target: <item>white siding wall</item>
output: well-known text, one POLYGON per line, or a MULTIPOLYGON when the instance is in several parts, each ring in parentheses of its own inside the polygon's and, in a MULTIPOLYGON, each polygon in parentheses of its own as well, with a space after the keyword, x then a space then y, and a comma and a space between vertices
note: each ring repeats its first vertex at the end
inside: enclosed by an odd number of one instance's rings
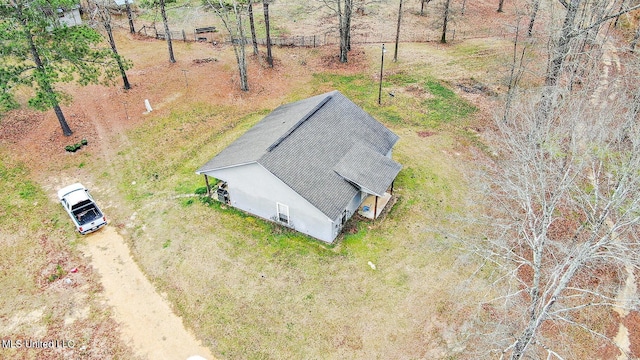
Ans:
MULTIPOLYGON (((353 198, 347 206, 345 210, 347 214, 347 221, 354 214, 362 203, 366 198, 367 194, 363 192, 358 192, 353 198)), ((342 222, 343 214, 342 214, 336 219, 334 219, 332 224, 333 228, 333 238, 335 238, 341 230, 343 226, 342 222)))
POLYGON ((393 148, 392 148, 390 149, 389 149, 388 153, 385 155, 386 157, 391 159, 392 157, 392 152, 393 148))
POLYGON ((82 24, 80 13, 78 9, 73 9, 69 10, 66 10, 59 19, 59 20, 61 24, 65 24, 69 27, 82 24))
POLYGON ((326 242, 332 242, 335 238, 333 222, 325 215, 260 165, 255 163, 213 171, 205 173, 208 175, 227 182, 231 205, 247 212, 272 221, 277 218, 277 202, 289 207, 290 226, 296 230, 326 242))

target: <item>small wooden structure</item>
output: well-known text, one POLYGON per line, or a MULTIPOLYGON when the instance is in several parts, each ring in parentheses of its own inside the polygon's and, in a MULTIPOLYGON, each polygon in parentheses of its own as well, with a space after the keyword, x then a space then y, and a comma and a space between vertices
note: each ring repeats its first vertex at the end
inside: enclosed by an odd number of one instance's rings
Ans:
POLYGON ((210 27, 205 27, 195 28, 194 33, 194 40, 197 41, 206 41, 210 42, 213 41, 212 37, 208 34, 212 34, 216 32, 217 32, 217 30, 215 26, 208 26, 210 27))

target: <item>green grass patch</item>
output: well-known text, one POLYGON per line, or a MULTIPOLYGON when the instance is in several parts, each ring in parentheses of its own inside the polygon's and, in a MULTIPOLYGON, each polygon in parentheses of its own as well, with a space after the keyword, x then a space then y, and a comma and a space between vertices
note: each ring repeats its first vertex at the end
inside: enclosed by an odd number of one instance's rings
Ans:
POLYGON ((131 132, 130 137, 138 145, 122 151, 120 161, 123 161, 122 180, 119 187, 128 199, 133 201, 145 199, 150 194, 166 193, 168 188, 179 194, 191 194, 193 189, 203 185, 203 178, 193 174, 197 169, 225 146, 263 117, 266 111, 260 111, 247 114, 238 113, 235 109, 220 107, 213 107, 208 104, 194 104, 186 109, 176 109, 168 115, 157 119, 131 132), (162 149, 162 151, 148 151, 148 149, 162 149))
MULTIPOLYGON (((126 200, 137 216, 129 234, 133 252, 143 269, 161 290, 166 292, 185 322, 203 338, 216 339, 215 350, 227 358, 325 358, 327 354, 336 354, 335 342, 363 348, 373 348, 378 344, 389 345, 387 329, 397 332, 416 322, 425 323, 438 311, 406 300, 418 296, 438 304, 464 271, 458 269, 439 276, 435 269, 449 269, 458 254, 446 237, 436 237, 434 228, 451 225, 451 218, 464 211, 465 182, 448 151, 457 145, 454 131, 471 112, 456 109, 463 101, 443 84, 431 79, 399 73, 384 80, 387 89, 416 85, 440 101, 437 119, 430 120, 425 100, 397 90, 394 99, 387 97, 381 107, 377 103, 377 83, 365 75, 315 74, 313 83, 303 89, 292 89, 289 97, 294 101, 318 92, 337 89, 402 136, 394 151, 394 158, 404 166, 394 185, 399 201, 383 220, 357 222, 334 244, 327 244, 285 227, 253 216, 206 197, 203 177, 194 174, 195 170, 262 119, 271 109, 247 113, 237 108, 193 104, 190 108, 175 109, 168 115, 156 118, 130 133, 131 146, 114 159, 122 177, 120 185, 127 194, 126 200), (419 137, 416 131, 448 124, 440 134, 425 138, 419 137), (175 195, 194 194, 201 196, 185 197, 175 195)), ((404 346, 412 346, 400 339, 404 346)))
POLYGON ((416 76, 412 74, 408 74, 404 72, 400 72, 398 73, 392 74, 385 77, 384 78, 385 81, 392 83, 390 84, 399 85, 406 85, 410 84, 417 83, 420 81, 416 76))
POLYGON ((435 79, 429 78, 420 78, 416 76, 401 72, 384 77, 383 86, 383 103, 381 107, 377 103, 378 85, 369 78, 362 75, 352 75, 348 76, 324 73, 314 75, 315 81, 323 84, 327 84, 341 92, 376 118, 388 124, 404 125, 437 128, 441 125, 463 120, 477 111, 476 107, 457 95, 452 90, 435 79), (429 95, 423 100, 397 91, 392 98, 388 96, 388 89, 403 89, 410 85, 421 87, 429 95))
POLYGON ((446 65, 454 67, 461 67, 468 71, 482 71, 488 68, 492 68, 501 63, 505 64, 509 63, 513 45, 511 41, 507 40, 493 40, 489 41, 486 39, 471 39, 455 44, 451 50, 450 54, 454 60, 451 61, 446 65))
POLYGON ((38 185, 29 179, 29 172, 23 164, 8 163, 0 160, 0 185, 3 190, 0 194, 0 222, 1 228, 10 229, 24 228, 37 230, 42 224, 42 217, 46 218, 51 217, 42 212, 51 210, 48 199, 38 185))
POLYGON ((435 124, 442 123, 447 123, 467 118, 470 115, 477 111, 476 107, 456 95, 453 91, 439 83, 431 80, 424 85, 434 97, 423 101, 422 103, 426 110, 427 117, 428 121, 435 124))
POLYGON ((0 316, 5 316, 39 301, 35 295, 40 293, 39 280, 52 282, 62 276, 60 266, 56 267, 49 273, 37 273, 46 266, 47 255, 43 249, 44 241, 48 245, 55 242, 58 247, 66 247, 69 243, 59 244, 59 239, 75 239, 74 229, 69 218, 58 204, 50 201, 42 189, 31 179, 31 175, 25 165, 13 161, 2 152, 0 159, 0 186, 3 190, 0 194, 0 246, 3 250, 0 254, 0 267, 5 276, 0 276, 0 285, 4 294, 0 299, 0 316))

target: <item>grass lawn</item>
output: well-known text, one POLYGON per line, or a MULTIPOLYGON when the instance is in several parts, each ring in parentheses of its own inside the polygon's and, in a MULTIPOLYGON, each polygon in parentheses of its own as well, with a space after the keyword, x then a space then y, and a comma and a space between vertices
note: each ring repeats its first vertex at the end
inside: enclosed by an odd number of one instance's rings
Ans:
POLYGON ((196 169, 265 116, 271 109, 247 111, 240 108, 212 106, 202 103, 176 109, 130 132, 128 137, 135 145, 121 151, 115 161, 122 180, 119 186, 135 213, 135 219, 126 221, 125 227, 135 257, 159 289, 165 293, 190 328, 223 358, 373 358, 418 357, 427 352, 453 354, 460 350, 460 339, 455 334, 468 324, 463 310, 474 306, 473 298, 455 299, 459 286, 469 275, 471 268, 457 260, 460 254, 456 241, 441 234, 441 229, 456 229, 455 219, 466 211, 467 184, 459 166, 462 137, 453 130, 469 122, 477 109, 435 78, 397 74, 385 80, 384 87, 419 87, 431 96, 423 99, 400 93, 379 107, 377 103, 376 82, 364 76, 317 73, 304 88, 290 90, 291 101, 330 89, 338 89, 398 134, 401 138, 394 151, 394 158, 403 165, 395 186, 399 201, 385 219, 374 222, 362 221, 356 223, 357 232, 345 235, 331 246, 193 194, 205 184, 203 178, 193 174, 196 169), (432 132, 430 137, 421 136, 421 132, 432 132), (147 151, 162 147, 160 152, 147 151), (377 265, 373 271, 368 262, 377 265))
POLYGON ((0 149, 0 186, 3 190, 0 194, 0 253, 0 287, 2 291, 0 298, 0 332, 3 340, 23 340, 22 348, 0 349, 0 358, 36 359, 45 356, 62 359, 65 349, 45 350, 27 347, 24 341, 28 339, 46 341, 58 339, 72 340, 82 356, 99 356, 105 354, 122 358, 131 358, 131 351, 120 341, 116 323, 110 317, 110 310, 102 305, 97 277, 87 265, 86 259, 80 257, 76 247, 80 238, 73 227, 69 225, 71 221, 60 205, 51 201, 39 185, 30 179, 31 173, 23 164, 13 161, 6 151, 0 149), (74 268, 79 269, 76 273, 70 271, 74 268))
MULTIPOLYGON (((34 176, 22 163, 3 162, 0 168, 0 180, 8 191, 0 196, 0 231, 8 256, 0 259, 3 271, 17 275, 6 283, 8 294, 22 300, 19 314, 37 313, 36 323, 60 330, 70 316, 63 304, 86 302, 86 326, 73 327, 88 344, 104 335, 119 336, 106 310, 99 310, 100 293, 86 259, 82 259, 75 245, 83 240, 73 232, 65 213, 52 197, 57 187, 70 178, 84 179, 120 234, 124 235, 138 264, 194 334, 220 358, 243 359, 290 358, 454 358, 465 352, 465 337, 474 325, 471 315, 482 294, 463 292, 475 267, 458 241, 466 227, 456 220, 475 210, 469 203, 473 195, 466 171, 475 169, 473 157, 483 145, 480 138, 466 129, 477 122, 483 111, 461 96, 455 85, 460 78, 468 78, 464 63, 440 77, 427 54, 435 52, 428 44, 406 45, 407 62, 389 63, 384 70, 382 106, 377 104, 379 46, 358 48, 358 65, 326 67, 328 49, 275 49, 277 68, 270 72, 251 58, 249 94, 239 94, 235 88, 235 68, 230 47, 211 48, 204 44, 175 43, 178 65, 157 64, 159 50, 165 58, 163 42, 129 40, 121 35, 118 48, 136 64, 130 72, 135 87, 129 92, 98 93, 84 99, 82 109, 93 109, 112 101, 110 108, 95 112, 75 110, 90 125, 97 124, 88 147, 76 155, 57 154, 34 176), (340 91, 400 136, 392 157, 404 166, 394 185, 399 200, 383 220, 353 222, 351 231, 329 245, 195 195, 205 180, 194 171, 279 105, 335 89, 340 91), (86 267, 87 284, 79 299, 45 290, 61 286, 60 280, 75 263, 86 267), (137 104, 149 96, 156 110, 146 116, 135 113, 137 104), (191 60, 215 56, 219 61, 206 65, 194 65, 191 60), (39 288, 38 281, 52 277, 51 285, 39 288), (18 221, 20 213, 30 219, 26 224, 18 221), (37 247, 45 236, 48 248, 37 247), (20 268, 36 269, 22 274, 20 268), (128 115, 120 109, 128 106, 128 115)), ((454 46, 437 52, 437 59, 451 59, 459 49, 454 46)), ((130 359, 128 350, 115 341, 110 351, 130 359)), ((10 299, 1 304, 4 317, 12 315, 10 299)), ((30 334, 30 330, 5 329, 8 334, 30 334)))

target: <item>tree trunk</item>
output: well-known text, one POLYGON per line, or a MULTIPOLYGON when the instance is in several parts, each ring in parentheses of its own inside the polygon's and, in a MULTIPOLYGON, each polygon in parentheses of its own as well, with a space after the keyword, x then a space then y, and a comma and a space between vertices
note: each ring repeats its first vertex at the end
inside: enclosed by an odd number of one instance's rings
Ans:
POLYGON ((160 0, 160 5, 162 18, 163 20, 165 33, 165 37, 167 41, 169 56, 169 60, 172 64, 176 62, 173 51, 170 31, 169 29, 165 8, 165 2, 164 0, 160 0))
MULTIPOLYGON (((44 91, 49 95, 52 106, 57 117, 64 135, 69 137, 73 133, 68 124, 60 107, 55 93, 45 74, 46 70, 41 60, 31 33, 27 32, 26 34, 28 38, 29 45, 33 60, 36 65, 36 71, 44 75, 38 77, 38 82, 44 91)), ((25 27, 28 20, 24 19, 25 27)))
POLYGON ((134 23, 133 20, 133 16, 130 5, 129 0, 125 0, 126 9, 129 25, 131 35, 135 33, 134 23))
POLYGON ((342 0, 337 0, 337 9, 339 24, 340 48, 339 62, 343 63, 347 63, 348 59, 347 55, 348 51, 347 38, 348 36, 345 29, 346 28, 345 23, 346 23, 345 16, 342 10, 342 0))
POLYGON ((520 338, 519 337, 514 347, 514 349, 510 358, 512 360, 519 360, 524 354, 527 348, 531 342, 535 333, 537 329, 536 323, 536 319, 531 319, 531 320, 527 328, 520 338))
POLYGON ((351 50, 351 32, 350 34, 351 26, 352 10, 353 0, 345 0, 345 6, 344 11, 345 21, 346 43, 346 50, 349 51, 351 50))
POLYGON ((108 35, 110 45, 113 53, 118 65, 121 75, 123 82, 123 86, 125 90, 132 88, 130 84, 127 77, 122 60, 118 53, 113 35, 112 28, 110 23, 110 19, 104 21, 103 24, 108 35))
POLYGON ((567 4, 567 10, 559 38, 558 43, 552 51, 552 60, 549 66, 545 80, 545 86, 552 87, 556 85, 562 69, 564 61, 570 50, 570 41, 572 37, 576 18, 581 0, 570 0, 567 4))
POLYGON ((515 36, 513 51, 513 56, 508 83, 508 86, 505 103, 505 108, 503 116, 503 122, 506 122, 508 120, 511 107, 513 101, 514 95, 515 90, 518 85, 521 76, 523 72, 523 62, 525 57, 526 51, 526 47, 523 48, 519 60, 518 57, 518 49, 520 29, 518 23, 515 36), (515 71, 517 67, 519 70, 515 71))
POLYGON ((396 62, 398 61, 398 48, 400 33, 401 22, 402 16, 402 8, 403 0, 400 0, 399 5, 398 17, 397 24, 397 29, 395 42, 395 46, 394 57, 393 61, 396 62))
POLYGON ((497 11, 498 13, 502 13, 503 11, 504 0, 499 0, 499 5, 497 11))
POLYGON ((267 56, 267 62, 272 69, 273 66, 273 59, 271 49, 272 48, 271 43, 270 33, 269 10, 269 0, 263 0, 263 6, 265 22, 266 34, 267 56))
POLYGON ((540 2, 542 0, 534 0, 528 28, 528 36, 531 37, 532 35, 534 24, 539 8, 540 2))
POLYGON ((241 16, 242 15, 238 8, 236 3, 234 1, 234 10, 236 18, 237 31, 239 35, 240 39, 240 43, 238 46, 234 46, 234 50, 236 57, 239 69, 240 81, 240 86, 242 91, 249 91, 245 48, 244 31, 241 16))
POLYGON ((54 106, 54 111, 55 113, 65 136, 69 136, 73 133, 68 124, 66 121, 65 117, 59 105, 57 104, 55 105, 54 106))
POLYGON ((250 0, 248 4, 248 12, 250 25, 250 29, 252 38, 253 50, 254 55, 258 55, 259 54, 258 49, 256 36, 254 20, 252 1, 250 0))
POLYGON ((551 61, 548 66, 547 73, 545 79, 545 89, 542 94, 540 104, 540 108, 537 114, 539 122, 544 122, 550 114, 555 102, 555 89, 562 71, 564 62, 570 50, 570 42, 572 38, 574 26, 579 7, 581 0, 571 0, 567 2, 567 10, 559 38, 557 44, 551 51, 551 61))
POLYGON ((445 3, 444 10, 443 23, 442 34, 440 42, 442 43, 446 43, 446 35, 447 27, 449 19, 450 3, 451 0, 446 0, 445 3))
POLYGON ((242 21, 242 11, 239 7, 237 0, 232 0, 230 4, 232 8, 229 8, 229 4, 225 4, 222 0, 217 1, 218 6, 211 6, 222 22, 230 37, 239 72, 240 88, 243 91, 249 91, 248 81, 247 66, 245 48, 245 40, 244 29, 242 21))

